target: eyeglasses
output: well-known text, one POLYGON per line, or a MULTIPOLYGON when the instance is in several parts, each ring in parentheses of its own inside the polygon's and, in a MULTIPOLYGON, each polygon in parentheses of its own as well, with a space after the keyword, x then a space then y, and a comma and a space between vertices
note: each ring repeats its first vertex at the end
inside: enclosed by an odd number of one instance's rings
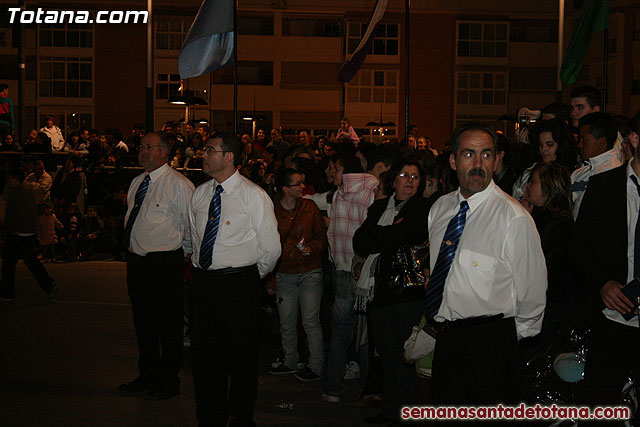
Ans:
POLYGON ((206 146, 205 149, 207 155, 212 155, 217 152, 224 153, 229 152, 226 150, 217 150, 214 148, 210 146, 206 146))
POLYGON ((297 182, 297 183, 286 185, 284 186, 289 187, 293 187, 302 186, 305 184, 302 182, 297 182))
POLYGON ((157 144, 145 144, 139 146, 139 150, 149 151, 155 148, 160 148, 161 146, 157 144))
POLYGON ((398 176, 404 179, 419 180, 420 180, 420 175, 416 174, 411 174, 407 172, 402 172, 398 174, 398 176))

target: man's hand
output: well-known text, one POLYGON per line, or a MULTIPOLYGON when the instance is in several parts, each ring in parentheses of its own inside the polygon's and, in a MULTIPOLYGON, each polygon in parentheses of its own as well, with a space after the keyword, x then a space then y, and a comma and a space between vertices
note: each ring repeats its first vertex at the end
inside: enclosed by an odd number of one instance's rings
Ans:
POLYGON ((609 280, 600 290, 601 297, 605 306, 610 309, 615 310, 624 315, 628 313, 633 309, 634 305, 624 294, 621 290, 622 286, 620 283, 614 280, 609 280))
POLYGON ((271 273, 266 277, 265 282, 265 288, 266 292, 270 295, 275 295, 276 291, 276 285, 275 274, 271 273))

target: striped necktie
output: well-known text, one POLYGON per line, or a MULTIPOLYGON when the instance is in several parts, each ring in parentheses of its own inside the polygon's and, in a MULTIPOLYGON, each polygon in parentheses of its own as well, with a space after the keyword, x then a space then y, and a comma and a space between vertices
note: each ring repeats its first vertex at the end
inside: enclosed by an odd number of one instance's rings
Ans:
POLYGON ((466 214, 470 206, 464 200, 460 205, 457 215, 450 220, 443 238, 436 262, 427 287, 425 303, 426 312, 428 319, 432 319, 437 313, 442 302, 445 282, 451 267, 458 245, 462 233, 466 222, 466 214))
POLYGON ((139 186, 135 196, 135 203, 130 214, 125 228, 125 232, 123 236, 122 243, 125 250, 129 248, 132 229, 145 197, 147 192, 150 181, 150 176, 151 175, 147 174, 144 179, 139 186))
MULTIPOLYGON (((634 251, 634 278, 640 278, 640 213, 639 213, 635 228, 634 251)), ((636 186, 636 187, 640 196, 640 184, 637 179, 635 175, 631 175, 631 179, 636 186)))
POLYGON ((216 188, 210 204, 208 213, 209 217, 207 221, 203 238, 200 249, 199 260, 200 267, 204 270, 206 270, 210 267, 212 263, 213 249, 218 232, 221 209, 221 198, 220 194, 224 191, 223 186, 219 185, 216 188))

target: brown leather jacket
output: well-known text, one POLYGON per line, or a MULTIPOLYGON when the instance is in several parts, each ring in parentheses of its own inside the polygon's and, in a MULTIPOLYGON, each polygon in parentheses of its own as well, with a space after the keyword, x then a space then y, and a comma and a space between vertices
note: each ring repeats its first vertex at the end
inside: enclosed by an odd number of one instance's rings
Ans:
POLYGON ((313 201, 301 198, 297 200, 294 209, 291 213, 280 204, 281 195, 276 195, 274 202, 275 214, 278 224, 278 231, 281 239, 282 253, 275 270, 277 273, 294 274, 306 272, 322 267, 321 253, 327 249, 327 240, 326 229, 319 210, 313 201), (304 244, 309 247, 311 251, 310 255, 303 255, 295 245, 304 237, 304 244))

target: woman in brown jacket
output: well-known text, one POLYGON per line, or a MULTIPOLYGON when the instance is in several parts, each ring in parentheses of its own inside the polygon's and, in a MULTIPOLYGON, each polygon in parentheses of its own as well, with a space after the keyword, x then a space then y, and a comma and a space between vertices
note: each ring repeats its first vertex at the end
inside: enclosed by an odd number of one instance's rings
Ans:
POLYGON ((302 198, 304 183, 303 175, 294 169, 288 168, 280 171, 276 179, 277 194, 274 201, 274 205, 282 247, 282 255, 276 267, 276 297, 280 319, 281 338, 284 352, 284 362, 269 372, 275 375, 295 373, 295 377, 303 381, 319 380, 322 371, 324 354, 322 332, 319 315, 322 292, 322 262, 321 255, 327 246, 326 230, 323 223, 321 214, 313 201, 302 198), (300 307, 302 322, 307 338, 309 349, 309 363, 305 369, 296 373, 296 368, 299 358, 297 347, 297 321, 298 307, 300 307))

